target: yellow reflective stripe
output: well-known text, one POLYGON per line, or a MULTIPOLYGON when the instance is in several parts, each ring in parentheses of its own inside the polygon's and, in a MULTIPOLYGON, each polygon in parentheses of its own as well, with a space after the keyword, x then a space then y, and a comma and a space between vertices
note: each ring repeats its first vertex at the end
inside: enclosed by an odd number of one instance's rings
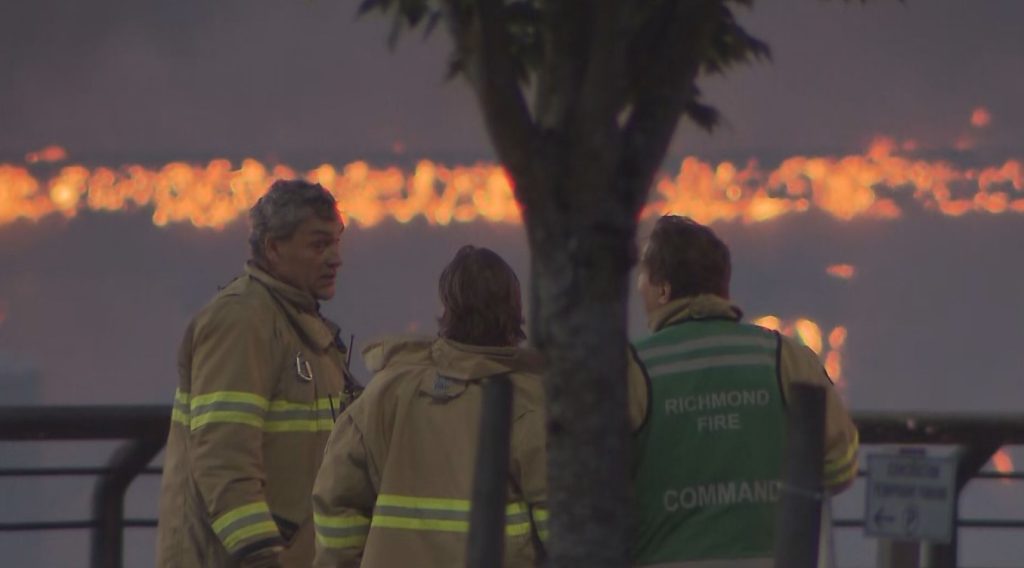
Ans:
POLYGON ((245 505, 231 510, 217 518, 212 524, 213 529, 224 544, 229 550, 233 550, 245 541, 254 537, 280 537, 278 527, 272 519, 267 503, 261 501, 245 505))
POLYGON ((542 541, 546 541, 548 537, 548 533, 547 522, 549 518, 549 513, 547 509, 543 507, 538 506, 533 508, 531 513, 534 521, 538 537, 542 541))
POLYGON ((236 423, 249 425, 258 428, 262 428, 264 423, 263 418, 246 412, 230 411, 213 411, 191 418, 190 423, 191 430, 195 430, 210 423, 236 423))
POLYGON ((361 547, 365 542, 370 524, 370 519, 360 516, 335 516, 321 514, 314 512, 314 521, 317 541, 323 546, 329 548, 350 548, 361 547))
MULTIPOLYGON (((380 494, 377 499, 376 504, 380 506, 392 506, 412 508, 469 512, 471 505, 470 500, 456 499, 416 497, 387 494, 380 494)), ((507 505, 506 514, 524 513, 529 510, 524 502, 514 502, 507 505)))
POLYGON ((250 392, 232 391, 218 391, 192 397, 190 401, 191 420, 190 421, 191 429, 195 430, 210 423, 231 423, 244 424, 260 428, 263 424, 263 416, 269 404, 265 398, 250 392))
POLYGON ((172 422, 178 422, 186 427, 190 427, 190 420, 189 415, 175 407, 172 411, 172 417, 171 415, 172 422))
MULTIPOLYGON (((403 496, 390 494, 380 494, 376 503, 377 510, 371 522, 372 527, 418 530, 431 530, 451 532, 468 532, 471 503, 470 500, 403 496), (430 518, 432 514, 436 515, 446 513, 450 516, 454 513, 456 518, 430 518)), ((532 528, 528 514, 529 510, 524 502, 515 502, 507 505, 505 514, 510 517, 506 530, 507 535, 514 536, 528 534, 532 528), (520 517, 513 523, 511 517, 520 517)))
POLYGON ((528 520, 522 522, 506 525, 506 534, 509 536, 519 536, 524 535, 529 533, 531 529, 531 524, 528 520))
POLYGON ((855 429, 853 440, 846 449, 846 451, 840 459, 826 462, 824 468, 824 477, 828 478, 838 473, 843 472, 849 468, 851 462, 855 460, 859 446, 859 433, 855 429))
POLYGON ((218 391, 192 397, 190 403, 192 409, 194 410, 198 407, 220 402, 229 402, 249 404, 256 406, 263 410, 267 410, 269 406, 269 402, 266 398, 250 392, 238 391, 218 391))
POLYGON ((433 530, 451 532, 468 532, 469 525, 469 521, 451 520, 443 520, 427 519, 406 517, 382 516, 375 515, 372 520, 371 527, 407 529, 418 530, 433 530))
POLYGON ((190 413, 189 400, 190 396, 188 392, 184 392, 180 388, 176 388, 175 392, 171 418, 172 422, 177 422, 189 428, 190 423, 190 413))
MULTIPOLYGON (((391 528, 413 530, 432 530, 448 532, 463 532, 468 533, 470 521, 458 520, 428 519, 412 517, 403 517, 387 515, 375 515, 370 525, 375 528, 391 528)), ((510 536, 521 536, 529 533, 531 528, 529 521, 506 526, 506 534, 510 536)))
POLYGON ((309 402, 297 402, 285 400, 277 400, 271 401, 266 416, 265 431, 272 432, 319 432, 332 430, 334 425, 333 416, 327 415, 333 406, 328 398, 320 398, 309 402))
POLYGON ((432 509, 454 511, 463 511, 468 512, 470 509, 470 501, 461 499, 428 498, 420 497, 414 497, 386 494, 380 494, 377 499, 376 504, 382 506, 393 506, 415 508, 432 509))
POLYGON ((335 410, 339 404, 338 400, 342 395, 339 393, 338 399, 328 398, 319 398, 316 402, 316 406, 318 410, 335 410))
POLYGON ((510 504, 506 508, 506 514, 510 515, 518 513, 527 513, 529 510, 527 506, 524 502, 515 502, 510 504))
POLYGON ((823 479, 823 484, 829 487, 833 487, 844 484, 852 479, 854 479, 858 473, 858 469, 855 464, 851 464, 850 468, 844 472, 841 472, 827 478, 823 479))
POLYGON ((333 528, 341 528, 362 527, 369 526, 370 520, 362 516, 340 515, 339 516, 327 515, 314 512, 314 525, 333 528))
POLYGON ((263 512, 269 517, 270 515, 269 507, 265 502, 259 501, 242 506, 229 511, 219 517, 211 524, 215 532, 219 532, 228 525, 237 520, 248 515, 263 512))
POLYGON ((254 536, 264 535, 278 537, 280 536, 276 523, 272 520, 269 520, 246 526, 235 531, 226 536, 223 540, 225 547, 230 550, 234 550, 240 542, 254 536))
POLYGON ((823 476, 823 484, 827 486, 834 486, 843 484, 856 476, 858 469, 856 460, 852 460, 848 465, 847 469, 829 474, 830 475, 823 476))

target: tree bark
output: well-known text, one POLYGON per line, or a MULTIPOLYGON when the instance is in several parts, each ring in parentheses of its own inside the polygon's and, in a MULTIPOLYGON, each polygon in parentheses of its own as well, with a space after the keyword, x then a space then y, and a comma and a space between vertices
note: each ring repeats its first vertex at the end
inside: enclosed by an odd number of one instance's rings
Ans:
MULTIPOLYGON (((570 203, 559 215, 525 216, 531 258, 530 317, 530 340, 545 353, 549 362, 546 384, 548 399, 548 491, 550 512, 549 567, 619 567, 628 566, 630 493, 629 468, 630 445, 626 396, 627 310, 635 224, 630 209, 607 207, 581 207, 570 203)), ((581 171, 560 160, 546 164, 550 170, 539 175, 541 185, 521 189, 525 191, 541 191, 548 196, 573 194, 564 187, 597 182, 568 174, 581 171)), ((616 179, 606 176, 598 186, 589 185, 591 199, 610 194, 616 179)), ((568 152, 555 152, 555 156, 568 156, 568 152)))
MULTIPOLYGON (((530 328, 533 343, 546 354, 549 365, 546 383, 548 413, 550 538, 549 565, 553 567, 620 567, 628 565, 629 457, 630 453, 626 409, 626 324, 631 241, 618 231, 608 232, 602 228, 611 220, 568 221, 567 216, 560 224, 544 226, 527 218, 532 263, 530 328)), ((618 214, 629 223, 630 211, 619 209, 618 214)), ((593 188, 596 195, 607 195, 607 188, 593 188)), ((563 183, 576 182, 569 176, 563 183)))
POLYGON ((659 4, 646 20, 626 17, 632 10, 617 2, 601 2, 593 9, 557 2, 547 9, 542 27, 548 41, 544 63, 537 73, 536 98, 532 115, 515 74, 502 17, 503 0, 479 0, 473 4, 446 0, 449 27, 465 66, 465 76, 476 93, 491 141, 512 179, 529 240, 532 261, 530 332, 532 342, 545 354, 549 364, 546 383, 548 418, 549 567, 617 568, 629 565, 630 490, 629 469, 631 454, 627 420, 626 378, 628 279, 635 256, 637 217, 686 103, 694 98, 699 56, 711 32, 701 24, 718 5, 717 0, 659 4), (653 24, 641 53, 629 54, 630 39, 647 20, 653 24), (628 55, 643 55, 644 70, 631 86, 628 55), (628 118, 622 111, 632 96, 628 118))

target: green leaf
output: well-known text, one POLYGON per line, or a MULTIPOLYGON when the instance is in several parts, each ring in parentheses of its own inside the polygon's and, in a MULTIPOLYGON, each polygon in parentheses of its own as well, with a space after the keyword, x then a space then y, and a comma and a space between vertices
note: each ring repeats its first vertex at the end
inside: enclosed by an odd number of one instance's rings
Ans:
POLYGON ((720 122, 720 114, 718 110, 711 106, 702 103, 696 100, 691 100, 684 107, 684 115, 689 118, 701 128, 710 133, 720 122))

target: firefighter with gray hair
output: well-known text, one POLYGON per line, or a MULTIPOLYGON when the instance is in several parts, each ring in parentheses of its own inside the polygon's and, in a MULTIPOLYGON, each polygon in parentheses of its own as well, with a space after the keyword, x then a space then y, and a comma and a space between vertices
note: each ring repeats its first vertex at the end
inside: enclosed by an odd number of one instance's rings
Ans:
POLYGON ((243 274, 221 290, 189 323, 179 350, 179 374, 165 456, 158 527, 157 564, 158 568, 306 568, 312 564, 314 547, 311 491, 334 421, 359 392, 347 365, 347 351, 338 326, 321 315, 319 303, 334 297, 337 275, 342 263, 340 247, 344 226, 334 198, 323 186, 299 180, 277 180, 251 209, 250 257, 243 274))

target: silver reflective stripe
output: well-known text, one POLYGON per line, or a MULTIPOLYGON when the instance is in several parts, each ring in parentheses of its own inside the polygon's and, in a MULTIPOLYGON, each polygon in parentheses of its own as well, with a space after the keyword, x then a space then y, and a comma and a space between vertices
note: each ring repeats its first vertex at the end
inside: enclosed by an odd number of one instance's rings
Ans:
POLYGON ((511 513, 507 514, 506 521, 507 525, 514 525, 524 523, 528 523, 530 519, 529 513, 523 512, 517 513, 511 513))
POLYGON ((644 359, 687 353, 697 350, 726 347, 762 347, 766 349, 775 349, 776 343, 773 338, 741 335, 715 336, 685 342, 659 346, 652 346, 638 351, 644 359))
POLYGON ((247 402, 225 401, 209 402, 202 405, 195 405, 191 410, 193 417, 199 417, 209 413, 221 411, 234 412, 242 412, 260 415, 265 411, 258 406, 247 402))
POLYGON ((357 525, 346 527, 333 527, 320 525, 316 525, 316 532, 322 536, 331 537, 346 537, 351 536, 366 535, 369 530, 369 523, 367 520, 366 524, 357 525))
POLYGON ((651 367, 649 372, 653 379, 660 375, 689 372, 718 367, 754 366, 761 365, 770 366, 775 363, 775 354, 747 354, 745 355, 726 355, 706 357, 667 363, 651 367))
POLYGON ((749 558, 745 559, 718 559, 712 560, 680 561, 656 564, 644 565, 644 568, 774 568, 774 560, 770 558, 749 558))

